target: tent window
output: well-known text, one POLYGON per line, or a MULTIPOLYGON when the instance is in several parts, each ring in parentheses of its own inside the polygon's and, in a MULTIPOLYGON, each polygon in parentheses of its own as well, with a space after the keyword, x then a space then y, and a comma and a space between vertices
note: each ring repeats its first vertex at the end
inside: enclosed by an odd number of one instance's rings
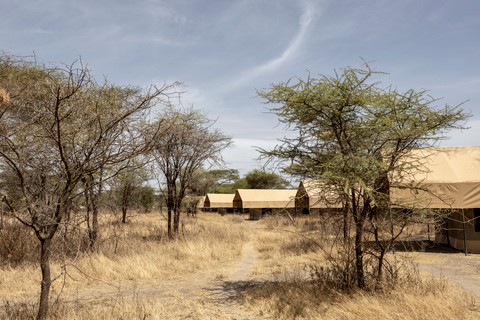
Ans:
POLYGON ((474 216, 475 220, 474 224, 475 228, 475 232, 480 232, 480 208, 474 208, 474 216))

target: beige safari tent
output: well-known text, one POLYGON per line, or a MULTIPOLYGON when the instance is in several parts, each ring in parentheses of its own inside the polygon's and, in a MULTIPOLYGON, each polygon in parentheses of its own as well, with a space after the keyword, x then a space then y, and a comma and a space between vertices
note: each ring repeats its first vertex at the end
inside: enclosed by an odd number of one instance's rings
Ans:
POLYGON ((236 210, 243 213, 249 213, 252 220, 256 220, 260 219, 262 215, 269 214, 277 214, 286 209, 289 213, 293 213, 295 209, 295 196, 298 190, 278 189, 238 189, 233 200, 233 205, 236 210))
POLYGON ((306 214, 319 214, 326 210, 333 209, 338 209, 342 207, 342 203, 335 194, 335 193, 327 189, 323 183, 317 180, 302 180, 297 190, 295 201, 296 212, 306 214))
POLYGON ((233 213, 233 199, 236 194, 218 194, 208 193, 205 197, 204 204, 205 211, 212 212, 217 212, 221 214, 229 213, 233 213))
POLYGON ((418 170, 403 180, 421 182, 422 191, 391 187, 391 197, 394 202, 405 202, 412 203, 414 207, 423 207, 437 209, 449 210, 450 213, 435 236, 436 241, 443 244, 448 244, 457 249, 473 252, 480 252, 480 147, 456 147, 452 148, 430 148, 416 150, 412 155, 425 165, 425 170, 418 170))

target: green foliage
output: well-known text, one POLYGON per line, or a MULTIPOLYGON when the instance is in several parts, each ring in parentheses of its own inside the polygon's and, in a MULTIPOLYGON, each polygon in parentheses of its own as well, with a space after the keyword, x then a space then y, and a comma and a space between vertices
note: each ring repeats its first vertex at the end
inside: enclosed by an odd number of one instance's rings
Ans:
POLYGON ((155 202, 155 190, 153 187, 147 186, 141 186, 143 187, 138 187, 135 192, 136 193, 138 194, 138 201, 139 205, 143 208, 144 212, 149 212, 152 210, 154 202, 155 202))
POLYGON ((289 183, 279 175, 274 173, 269 173, 265 171, 257 169, 254 169, 246 174, 243 178, 239 178, 237 170, 227 170, 230 172, 227 172, 229 178, 227 183, 219 183, 217 187, 210 189, 210 192, 215 193, 219 193, 230 194, 235 193, 237 189, 282 189, 287 187, 289 183))
POLYGON ((418 161, 408 156, 413 149, 434 146, 437 142, 446 138, 446 133, 451 130, 464 128, 463 124, 469 116, 460 106, 434 107, 438 100, 430 97, 425 90, 418 91, 412 90, 402 93, 391 87, 383 88, 371 80, 372 76, 384 73, 372 70, 366 62, 365 69, 344 68, 333 76, 321 75, 318 80, 309 76, 306 80, 293 78, 287 82, 274 85, 267 91, 258 91, 259 96, 265 99, 267 103, 275 103, 281 106, 268 109, 279 117, 279 121, 286 124, 286 129, 297 133, 295 137, 283 139, 273 150, 259 149, 263 157, 283 164, 285 172, 305 178, 322 180, 324 188, 336 193, 344 206, 344 242, 347 250, 354 250, 355 261, 350 261, 346 268, 356 268, 358 287, 364 287, 364 243, 368 234, 375 235, 376 249, 374 256, 379 258, 378 277, 381 277, 383 258, 391 243, 397 236, 388 230, 383 230, 389 241, 386 246, 380 229, 389 225, 399 225, 401 231, 411 217, 390 215, 389 188, 404 179, 411 171, 421 169, 418 161), (383 216, 382 220, 390 223, 378 223, 379 216, 383 216), (353 235, 348 234, 351 229, 355 230, 353 235))
POLYGON ((273 173, 269 173, 262 170, 255 169, 246 174, 245 178, 244 178, 246 182, 249 189, 283 189, 288 186, 288 182, 277 174, 273 173))
POLYGON ((235 181, 235 182, 227 184, 222 185, 217 188, 216 193, 231 194, 235 193, 237 189, 248 189, 248 184, 244 178, 240 178, 235 181))

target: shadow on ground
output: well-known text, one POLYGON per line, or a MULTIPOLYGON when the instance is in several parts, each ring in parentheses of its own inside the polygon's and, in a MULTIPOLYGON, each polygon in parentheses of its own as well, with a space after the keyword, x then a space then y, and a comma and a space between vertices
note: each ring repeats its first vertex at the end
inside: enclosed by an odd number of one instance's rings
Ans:
POLYGON ((433 241, 429 241, 425 240, 417 241, 414 240, 410 241, 399 241, 395 242, 394 246, 394 250, 398 252, 417 252, 440 253, 453 253, 457 254, 461 251, 450 246, 442 244, 437 243, 433 241))

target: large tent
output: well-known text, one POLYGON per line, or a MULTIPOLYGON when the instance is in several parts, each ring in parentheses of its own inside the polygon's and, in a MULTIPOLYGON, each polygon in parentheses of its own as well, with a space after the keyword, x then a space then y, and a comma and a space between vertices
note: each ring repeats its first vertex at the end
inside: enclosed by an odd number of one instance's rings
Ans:
POLYGON ((210 211, 217 211, 220 213, 229 213, 233 212, 233 199, 236 194, 219 194, 207 193, 206 197, 205 195, 204 206, 205 210, 210 211))
POLYGON ((410 175, 403 177, 403 182, 405 186, 410 181, 420 184, 420 189, 401 188, 395 187, 391 188, 391 196, 393 201, 399 203, 409 203, 412 207, 451 210, 450 214, 436 235, 436 242, 447 244, 464 251, 466 245, 469 251, 480 252, 480 221, 476 221, 480 214, 480 147, 455 147, 453 148, 429 148, 416 150, 411 154, 411 158, 422 164, 423 169, 414 170, 410 175))
POLYGON ((292 213, 295 209, 295 196, 298 190, 280 189, 238 189, 233 200, 233 206, 238 210, 250 213, 250 219, 258 219, 263 215, 269 213, 277 213, 282 210, 287 210, 292 213))
POLYGON ((333 208, 337 209, 342 207, 342 203, 332 190, 329 190, 322 181, 314 180, 302 180, 297 191, 295 198, 295 206, 298 212, 302 212, 303 214, 320 213, 325 209, 329 209, 333 208))

